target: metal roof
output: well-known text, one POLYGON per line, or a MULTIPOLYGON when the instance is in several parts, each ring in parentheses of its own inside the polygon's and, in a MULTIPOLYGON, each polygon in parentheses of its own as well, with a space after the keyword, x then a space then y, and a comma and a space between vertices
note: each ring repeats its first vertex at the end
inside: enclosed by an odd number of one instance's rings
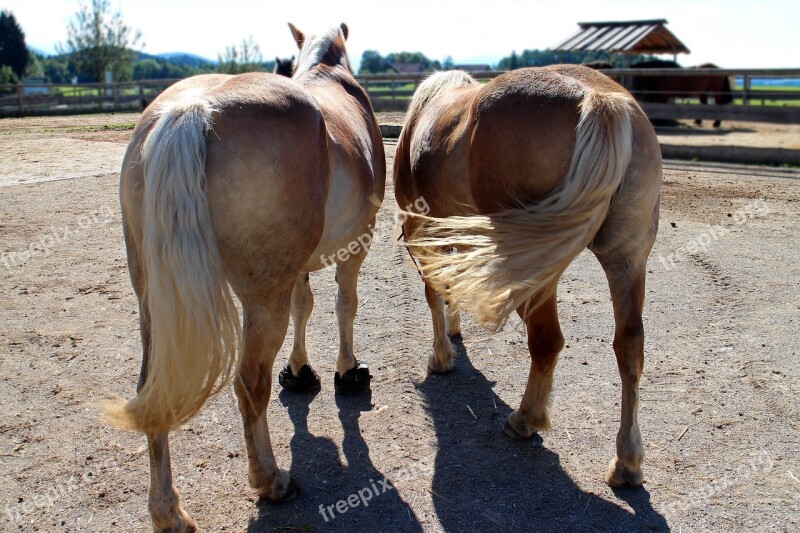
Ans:
POLYGON ((601 51, 609 53, 638 54, 667 54, 690 53, 689 49, 670 31, 664 26, 668 22, 664 19, 650 20, 605 22, 587 22, 579 23, 580 29, 572 36, 554 47, 554 51, 601 51))

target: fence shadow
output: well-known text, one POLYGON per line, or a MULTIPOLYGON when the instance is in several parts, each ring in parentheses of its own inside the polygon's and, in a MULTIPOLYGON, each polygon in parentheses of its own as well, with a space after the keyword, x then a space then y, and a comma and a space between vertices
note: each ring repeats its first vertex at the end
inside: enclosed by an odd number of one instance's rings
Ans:
POLYGON ((657 135, 664 136, 697 136, 722 137, 734 133, 755 133, 756 129, 745 127, 725 127, 717 128, 710 127, 711 121, 704 121, 703 126, 693 126, 677 123, 677 125, 673 124, 658 125, 654 123, 654 125, 657 135))
POLYGON ((433 478, 433 500, 438 518, 444 531, 576 531, 580 530, 625 531, 643 530, 660 531, 669 529, 663 516, 653 509, 646 489, 629 489, 617 491, 615 495, 630 505, 634 513, 585 491, 578 487, 562 468, 558 455, 536 442, 516 442, 502 434, 502 426, 512 408, 497 398, 492 389, 494 385, 471 364, 460 338, 456 338, 458 353, 454 372, 445 376, 430 375, 416 387, 424 398, 436 432, 438 447, 433 478), (475 409, 477 421, 468 413, 467 406, 491 406, 487 409, 475 409))

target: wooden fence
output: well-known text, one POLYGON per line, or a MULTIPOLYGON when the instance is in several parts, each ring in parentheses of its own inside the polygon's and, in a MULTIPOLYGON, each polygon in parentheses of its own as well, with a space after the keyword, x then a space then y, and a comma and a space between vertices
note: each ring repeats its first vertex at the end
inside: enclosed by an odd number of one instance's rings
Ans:
MULTIPOLYGON (((752 81, 761 79, 800 80, 800 69, 614 69, 603 72, 626 82, 632 76, 704 76, 710 74, 732 76, 742 81, 732 92, 734 105, 704 105, 681 98, 670 104, 642 103, 643 107, 651 119, 677 119, 681 118, 767 122, 791 124, 800 124, 800 90, 766 89, 756 86, 752 81)), ((142 80, 137 82, 106 84, 38 84, 0 85, 0 116, 22 116, 134 111, 140 111, 162 91, 177 80, 142 80)), ((411 75, 381 75, 358 78, 359 83, 367 90, 377 111, 404 111, 417 87, 427 74, 411 75)), ((503 72, 473 73, 479 81, 487 81, 503 72)))

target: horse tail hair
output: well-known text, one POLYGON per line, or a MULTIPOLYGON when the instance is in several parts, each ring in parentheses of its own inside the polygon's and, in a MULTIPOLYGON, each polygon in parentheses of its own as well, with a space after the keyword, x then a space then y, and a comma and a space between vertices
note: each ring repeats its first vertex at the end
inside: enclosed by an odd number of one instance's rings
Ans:
POLYGON ((554 293, 558 279, 570 263, 591 241, 606 217, 613 196, 620 186, 631 157, 633 99, 625 92, 596 92, 589 89, 582 100, 570 168, 558 187, 541 201, 516 208, 509 208, 489 214, 435 218, 406 213, 420 222, 416 231, 408 237, 408 243, 419 262, 425 280, 447 295, 449 303, 458 308, 473 311, 480 322, 500 328, 513 310, 523 306, 526 313, 530 313, 554 293))
POLYGON ((407 126, 418 117, 421 110, 426 108, 431 101, 441 94, 460 87, 471 86, 480 86, 480 83, 466 72, 458 70, 445 71, 437 72, 426 78, 419 86, 415 92, 406 114, 404 132, 411 130, 407 126))
POLYGON ((105 406, 106 419, 115 424, 148 433, 165 432, 184 423, 198 413, 207 399, 219 392, 230 380, 241 341, 241 328, 231 290, 224 277, 222 264, 213 232, 206 192, 206 172, 207 136, 211 129, 211 115, 214 110, 208 100, 188 95, 176 103, 167 104, 157 111, 157 118, 142 147, 144 179, 143 238, 141 250, 145 282, 142 310, 149 314, 150 337, 145 380, 134 399, 126 402, 119 400, 105 406))

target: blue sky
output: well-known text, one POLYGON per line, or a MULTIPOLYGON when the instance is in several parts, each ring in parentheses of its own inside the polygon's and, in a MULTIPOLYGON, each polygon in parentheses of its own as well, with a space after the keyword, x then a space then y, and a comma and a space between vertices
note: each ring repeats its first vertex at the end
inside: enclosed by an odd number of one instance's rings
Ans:
MULTIPOLYGON (((421 51, 433 60, 451 56, 458 62, 493 62, 515 50, 551 47, 577 30, 577 22, 666 18, 669 27, 693 52, 678 58, 684 66, 712 62, 728 68, 800 68, 800 0, 664 0, 564 0, 550 1, 528 0, 402 0, 398 2, 309 0, 285 0, 280 2, 234 0, 111 0, 113 8, 120 9, 127 24, 142 31, 145 53, 187 52, 213 59, 227 47, 252 34, 266 59, 291 55, 297 52, 286 23, 291 22, 308 33, 346 21, 352 32, 347 46, 353 63, 358 63, 364 50, 373 49, 385 54, 400 51, 421 51)), ((22 27, 29 45, 47 52, 54 52, 56 43, 66 40, 66 24, 79 7, 79 0, 0 0, 0 8, 12 11, 22 27)))

